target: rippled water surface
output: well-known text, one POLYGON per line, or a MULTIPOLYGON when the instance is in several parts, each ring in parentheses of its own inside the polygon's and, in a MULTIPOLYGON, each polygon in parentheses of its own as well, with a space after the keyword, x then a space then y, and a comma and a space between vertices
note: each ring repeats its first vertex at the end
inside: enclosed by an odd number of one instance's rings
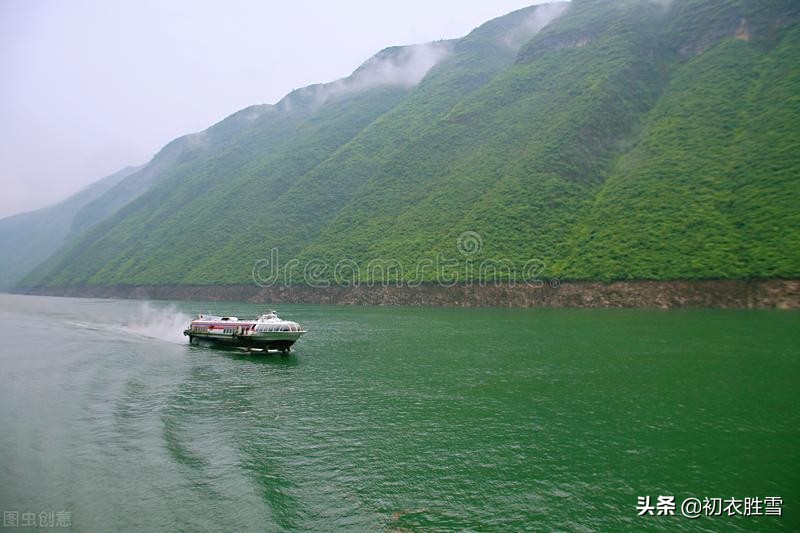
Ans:
POLYGON ((243 303, 137 302, 0 295, 0 321, 4 335, 0 360, 0 505, 3 511, 69 511, 74 530, 288 530, 461 529, 506 531, 523 529, 614 530, 647 528, 669 530, 796 530, 800 523, 800 314, 789 312, 715 311, 434 309, 278 306, 282 317, 302 323, 309 331, 290 356, 256 355, 188 345, 180 330, 197 311, 253 316, 265 307, 243 303), (636 517, 637 495, 688 497, 783 497, 783 517, 636 517))

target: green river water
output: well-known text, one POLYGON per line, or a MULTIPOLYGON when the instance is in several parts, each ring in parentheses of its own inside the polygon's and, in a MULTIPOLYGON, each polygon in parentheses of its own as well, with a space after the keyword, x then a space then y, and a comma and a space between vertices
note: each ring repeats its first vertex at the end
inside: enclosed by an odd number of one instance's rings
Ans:
POLYGON ((279 305, 281 317, 300 322, 308 331, 289 356, 257 355, 188 345, 181 332, 192 314, 209 311, 249 318, 266 308, 246 303, 149 302, 0 295, 0 320, 4 336, 0 358, 0 505, 8 531, 23 530, 23 518, 44 530, 103 531, 561 530, 570 531, 678 530, 699 531, 798 530, 800 523, 800 314, 794 312, 506 309, 430 309, 279 305), (682 516, 681 503, 687 498, 782 498, 781 516, 682 516), (675 496, 675 516, 638 516, 638 497, 675 496), (39 524, 40 513, 57 513, 62 525, 39 524))

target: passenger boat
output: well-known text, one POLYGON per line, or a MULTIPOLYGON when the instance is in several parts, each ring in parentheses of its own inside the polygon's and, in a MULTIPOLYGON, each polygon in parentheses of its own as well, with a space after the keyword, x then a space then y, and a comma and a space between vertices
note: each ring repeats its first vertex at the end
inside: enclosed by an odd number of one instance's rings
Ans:
POLYGON ((277 349, 284 353, 288 352, 297 339, 305 333, 301 326, 297 323, 280 319, 275 311, 271 311, 253 320, 241 320, 237 317, 231 316, 223 317, 199 314, 190 324, 183 334, 189 337, 190 344, 198 344, 202 341, 231 346, 242 347, 250 349, 257 348, 264 350, 277 349))

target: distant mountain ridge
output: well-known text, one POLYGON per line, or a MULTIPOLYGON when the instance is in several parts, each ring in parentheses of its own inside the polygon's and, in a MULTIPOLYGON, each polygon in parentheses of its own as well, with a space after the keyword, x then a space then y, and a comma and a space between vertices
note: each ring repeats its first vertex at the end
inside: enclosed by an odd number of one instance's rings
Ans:
POLYGON ((79 236, 85 228, 86 223, 78 218, 91 216, 82 212, 96 199, 104 196, 112 188, 137 171, 139 167, 127 167, 92 184, 58 204, 0 219, 0 289, 12 287, 23 277, 71 238, 79 236))
MULTIPOLYGON (((251 283, 254 264, 278 250, 283 263, 328 265, 321 279, 333 279, 335 264, 366 265, 382 261, 398 265, 393 276, 431 282, 443 272, 419 271, 419 263, 441 256, 465 259, 458 240, 466 234, 478 237, 469 261, 498 261, 519 273, 532 259, 541 265, 536 275, 570 280, 681 279, 739 279, 800 276, 800 89, 800 4, 791 1, 685 0, 576 0, 529 7, 488 22, 461 39, 382 50, 346 79, 296 90, 274 105, 248 107, 204 131, 172 142, 150 163, 83 207, 74 220, 83 231, 19 282, 24 287, 144 285, 230 285, 251 283)), ((464 270, 460 264, 448 266, 448 279, 463 280, 486 273, 464 270)), ((375 271, 359 270, 358 279, 368 279, 375 271)), ((508 270, 494 269, 492 275, 508 276, 508 270)))

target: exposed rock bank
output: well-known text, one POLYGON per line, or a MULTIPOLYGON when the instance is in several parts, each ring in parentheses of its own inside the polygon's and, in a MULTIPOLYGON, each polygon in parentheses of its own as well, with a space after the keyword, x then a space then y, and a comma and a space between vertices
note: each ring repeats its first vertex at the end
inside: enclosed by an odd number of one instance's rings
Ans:
POLYGON ((262 287, 254 285, 216 286, 115 286, 49 287, 30 289, 22 291, 29 294, 82 297, 220 301, 244 301, 260 303, 304 303, 407 306, 617 308, 626 307, 653 308, 741 308, 764 309, 800 309, 800 280, 772 279, 760 280, 651 281, 543 283, 539 285, 458 285, 447 287, 434 284, 413 287, 398 285, 312 287, 303 285, 262 287))

